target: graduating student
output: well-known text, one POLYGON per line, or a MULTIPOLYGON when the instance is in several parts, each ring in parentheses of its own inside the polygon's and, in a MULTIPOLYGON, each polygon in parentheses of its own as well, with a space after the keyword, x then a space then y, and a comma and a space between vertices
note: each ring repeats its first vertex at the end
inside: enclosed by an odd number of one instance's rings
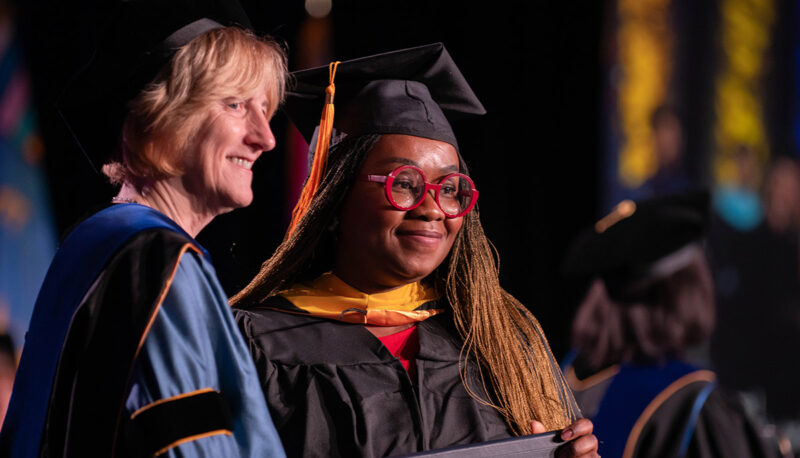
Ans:
POLYGON ((432 44, 293 73, 297 85, 287 98, 286 111, 315 149, 314 163, 286 238, 250 284, 233 298, 238 322, 253 355, 271 413, 288 456, 387 456, 555 430, 568 442, 561 451, 567 456, 594 456, 597 446, 589 421, 580 416, 539 325, 529 311, 499 285, 495 256, 481 226, 476 205, 478 195, 449 122, 486 112, 442 45, 432 44))
POLYGON ((565 371, 582 411, 593 420, 602 455, 629 457, 738 457, 763 456, 767 453, 739 403, 717 387, 715 373, 687 362, 688 351, 707 341, 714 327, 714 299, 712 279, 702 244, 708 222, 709 198, 707 191, 692 191, 638 202, 624 201, 574 242, 565 261, 565 270, 571 278, 589 280, 590 287, 578 309, 573 325, 574 362, 565 371))
POLYGON ((230 1, 135 0, 122 2, 105 32, 91 64, 71 83, 59 107, 84 151, 120 190, 112 205, 81 222, 63 241, 46 277, 35 306, 0 443, 0 455, 18 457, 45 456, 284 456, 260 389, 254 365, 240 336, 207 252, 193 239, 215 216, 251 204, 252 163, 276 144, 268 122, 284 96, 285 54, 274 42, 254 36, 239 5, 230 1))

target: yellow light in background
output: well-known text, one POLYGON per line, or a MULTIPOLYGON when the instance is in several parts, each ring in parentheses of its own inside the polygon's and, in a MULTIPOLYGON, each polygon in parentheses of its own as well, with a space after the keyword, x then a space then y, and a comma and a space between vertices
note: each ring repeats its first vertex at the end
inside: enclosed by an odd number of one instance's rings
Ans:
POLYGON ((721 71, 716 81, 715 107, 716 119, 714 134, 716 145, 714 160, 715 182, 727 185, 737 183, 739 179, 736 163, 736 152, 740 146, 745 146, 755 152, 761 166, 768 160, 769 152, 764 123, 763 102, 763 79, 765 64, 765 53, 770 43, 771 29, 775 16, 775 0, 722 0, 720 5, 721 23, 721 40, 723 51, 721 71))
POLYGON ((305 8, 308 14, 313 17, 318 18, 326 17, 330 12, 332 8, 332 0, 305 0, 305 8))
POLYGON ((617 33, 622 78, 619 86, 618 97, 621 131, 623 142, 619 156, 618 174, 623 185, 630 188, 636 188, 656 172, 657 165, 653 153, 654 147, 650 123, 651 114, 664 100, 671 71, 672 37, 669 12, 670 0, 619 0, 618 8, 619 27, 617 33))

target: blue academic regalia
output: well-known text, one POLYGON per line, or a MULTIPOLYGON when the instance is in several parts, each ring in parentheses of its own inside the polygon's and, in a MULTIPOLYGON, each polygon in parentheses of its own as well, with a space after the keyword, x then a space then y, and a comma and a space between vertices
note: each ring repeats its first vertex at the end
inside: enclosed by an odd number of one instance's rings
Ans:
POLYGON ((237 331, 228 304, 205 250, 169 218, 151 208, 131 203, 108 207, 84 221, 65 239, 50 268, 39 295, 27 336, 9 408, 0 437, 0 453, 4 456, 135 456, 162 452, 169 456, 285 456, 268 412, 249 353, 237 331))
POLYGON ((573 367, 566 368, 565 373, 582 411, 594 422, 594 433, 600 442, 599 453, 604 456, 623 457, 749 457, 768 457, 772 455, 759 437, 755 428, 736 399, 717 387, 714 374, 678 360, 668 360, 661 363, 615 365, 582 379, 577 378, 573 367))

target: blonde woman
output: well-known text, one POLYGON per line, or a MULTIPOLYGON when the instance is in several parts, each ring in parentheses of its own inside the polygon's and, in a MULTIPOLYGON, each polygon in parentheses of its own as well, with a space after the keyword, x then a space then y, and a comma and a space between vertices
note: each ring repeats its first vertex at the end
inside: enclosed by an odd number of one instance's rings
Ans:
POLYGON ((256 37, 245 28, 248 20, 234 2, 147 1, 123 1, 89 67, 73 82, 61 104, 61 110, 84 150, 120 190, 111 206, 87 218, 67 236, 53 262, 37 300, 0 443, 2 456, 284 456, 259 389, 255 368, 240 337, 207 252, 193 239, 215 216, 251 204, 252 163, 276 144, 268 122, 284 96, 285 56, 274 42, 256 37))

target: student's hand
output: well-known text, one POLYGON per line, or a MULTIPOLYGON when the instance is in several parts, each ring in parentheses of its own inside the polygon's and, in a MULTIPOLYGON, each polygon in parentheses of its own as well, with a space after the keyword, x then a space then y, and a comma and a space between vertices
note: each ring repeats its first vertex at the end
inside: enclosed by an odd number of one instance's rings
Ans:
MULTIPOLYGON (((568 442, 558 449, 558 458, 592 458, 599 457, 598 450, 598 440, 592 433, 593 429, 593 425, 590 420, 583 418, 578 420, 562 431, 560 437, 563 440, 568 442)), ((544 427, 540 424, 543 433, 544 427)), ((531 424, 535 431, 535 425, 531 424)))

